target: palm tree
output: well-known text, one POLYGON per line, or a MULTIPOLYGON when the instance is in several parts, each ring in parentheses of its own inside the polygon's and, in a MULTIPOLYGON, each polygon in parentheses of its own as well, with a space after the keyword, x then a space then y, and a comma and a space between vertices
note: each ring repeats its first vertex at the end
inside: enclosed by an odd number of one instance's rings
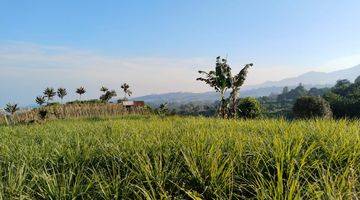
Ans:
POLYGON ((108 88, 104 86, 103 85, 100 89, 100 91, 106 93, 104 92, 108 91, 108 88))
POLYGON ((80 98, 81 101, 81 97, 85 92, 86 94, 86 91, 84 87, 80 87, 76 89, 76 93, 79 94, 80 98))
POLYGON ((19 110, 18 104, 14 104, 8 103, 4 109, 10 116, 10 123, 8 121, 6 116, 5 115, 5 119, 7 123, 8 124, 12 124, 13 123, 13 119, 14 115, 16 112, 17 111, 19 110))
POLYGON ((40 106, 42 106, 45 102, 45 97, 43 96, 37 96, 35 100, 36 103, 40 106))
POLYGON ((58 96, 61 100, 62 103, 63 99, 67 94, 66 88, 64 88, 60 87, 59 89, 58 87, 57 94, 58 96))
POLYGON ((127 96, 131 97, 130 96, 132 95, 132 91, 128 89, 131 87, 126 83, 124 83, 121 87, 123 90, 125 95, 124 96, 124 100, 127 100, 127 96))
POLYGON ((47 103, 48 105, 50 101, 54 99, 53 98, 56 94, 55 90, 53 89, 55 88, 49 87, 45 89, 43 93, 45 95, 43 96, 47 98, 47 103))

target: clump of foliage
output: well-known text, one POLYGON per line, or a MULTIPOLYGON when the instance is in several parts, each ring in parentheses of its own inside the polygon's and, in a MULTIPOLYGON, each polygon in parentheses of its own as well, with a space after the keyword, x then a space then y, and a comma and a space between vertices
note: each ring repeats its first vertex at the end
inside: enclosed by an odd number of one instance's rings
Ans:
POLYGON ((132 90, 131 92, 130 87, 127 83, 125 83, 121 85, 121 89, 122 89, 124 93, 124 97, 123 100, 126 101, 127 99, 127 95, 129 98, 132 94, 132 90))
POLYGON ((86 89, 85 88, 81 86, 82 87, 80 87, 76 89, 76 93, 79 94, 79 99, 81 100, 82 95, 86 93, 86 89))
POLYGON ((259 117, 261 114, 262 109, 261 106, 260 102, 256 99, 251 97, 247 97, 239 100, 237 108, 237 111, 238 117, 248 119, 253 119, 259 117))
POLYGON ((283 87, 282 93, 278 94, 273 93, 268 96, 264 96, 258 98, 263 108, 264 112, 263 111, 264 116, 269 117, 283 117, 291 120, 294 116, 292 110, 294 104, 297 99, 304 96, 311 96, 320 97, 330 91, 330 88, 317 88, 313 87, 308 90, 300 83, 299 85, 291 89, 288 87, 283 87))
POLYGON ((301 119, 322 118, 329 118, 332 116, 332 112, 329 103, 321 97, 305 96, 298 99, 297 99, 294 105, 293 109, 293 113, 295 117, 301 119))
POLYGON ((56 94, 55 90, 53 89, 55 88, 49 87, 45 89, 43 93, 45 98, 47 98, 47 104, 49 104, 52 99, 53 101, 53 98, 56 94))
POLYGON ((57 94, 58 96, 61 100, 62 103, 64 97, 67 95, 67 91, 66 88, 64 88, 60 87, 59 89, 58 87, 57 94))
POLYGON ((103 102, 109 102, 112 98, 117 96, 116 92, 115 90, 111 90, 111 91, 107 88, 103 86, 103 87, 100 88, 100 91, 104 92, 103 93, 100 97, 99 99, 103 102))
POLYGON ((48 113, 48 111, 44 109, 40 109, 38 112, 38 115, 41 120, 45 120, 48 113))
MULTIPOLYGON (((339 118, 360 118, 360 82, 356 81, 353 83, 345 79, 343 80, 339 80, 336 84, 330 91, 323 95, 323 96, 330 104, 334 117, 339 118)), ((360 80, 359 76, 356 80, 360 80)))
POLYGON ((14 119, 14 115, 19 109, 18 104, 14 104, 8 103, 4 109, 5 113, 6 111, 8 115, 6 116, 5 117, 6 123, 9 125, 11 125, 15 123, 14 119))
POLYGON ((169 114, 168 104, 167 103, 164 103, 160 104, 159 108, 156 109, 156 112, 159 116, 164 117, 169 114))
POLYGON ((38 96, 35 98, 35 102, 40 106, 42 106, 45 102, 46 101, 44 96, 38 96))
POLYGON ((236 104, 240 87, 242 86, 245 80, 249 67, 254 64, 247 64, 236 76, 232 76, 230 67, 226 59, 222 59, 219 55, 216 60, 215 70, 207 72, 203 71, 199 71, 200 74, 205 76, 196 79, 204 82, 215 89, 215 91, 220 93, 220 103, 218 112, 219 116, 223 118, 234 117, 236 116, 236 104), (225 97, 225 94, 228 89, 232 89, 229 99, 225 97))

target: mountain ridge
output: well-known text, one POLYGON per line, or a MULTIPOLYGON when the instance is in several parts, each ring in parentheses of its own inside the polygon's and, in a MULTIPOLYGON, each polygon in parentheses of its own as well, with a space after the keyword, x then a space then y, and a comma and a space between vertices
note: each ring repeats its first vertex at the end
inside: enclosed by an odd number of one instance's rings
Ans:
MULTIPOLYGON (((353 82, 360 74, 360 64, 355 66, 345 69, 329 72, 324 72, 310 71, 294 77, 285 78, 278 81, 267 81, 261 84, 249 86, 245 86, 240 92, 240 96, 245 97, 250 96, 254 97, 265 96, 269 95, 272 93, 279 93, 282 91, 283 87, 288 86, 290 89, 295 87, 301 83, 307 88, 316 87, 320 88, 333 86, 337 80, 342 79, 347 79, 353 82)), ((151 104, 158 104, 166 102, 170 102, 185 103, 198 101, 207 102, 213 102, 218 100, 219 94, 210 90, 209 92, 198 93, 188 92, 174 92, 158 94, 152 94, 133 98, 133 100, 141 100, 151 104)))

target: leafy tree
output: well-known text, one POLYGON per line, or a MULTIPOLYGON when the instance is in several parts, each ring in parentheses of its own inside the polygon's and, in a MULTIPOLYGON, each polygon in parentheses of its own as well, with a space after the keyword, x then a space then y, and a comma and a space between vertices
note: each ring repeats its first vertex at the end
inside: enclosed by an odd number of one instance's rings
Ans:
POLYGON ((67 92, 65 88, 60 88, 62 87, 58 88, 57 93, 58 96, 61 100, 62 103, 63 99, 67 94, 67 92))
POLYGON ((100 100, 104 102, 109 102, 113 97, 117 96, 116 92, 115 90, 111 90, 110 92, 110 90, 106 90, 106 92, 102 95, 100 96, 100 100))
POLYGON ((293 113, 296 118, 304 119, 317 118, 329 118, 332 116, 332 112, 329 104, 327 101, 320 97, 309 96, 305 96, 298 99, 297 99, 294 105, 293 109, 293 113))
POLYGON ((80 98, 79 98, 81 101, 81 97, 85 92, 86 94, 86 92, 85 88, 81 86, 82 87, 80 87, 76 89, 76 93, 79 94, 80 98))
POLYGON ((16 114, 14 113, 19 110, 18 104, 14 104, 8 103, 4 109, 8 114, 12 115, 16 114))
POLYGON ((199 71, 199 73, 204 76, 196 79, 197 80, 202 81, 215 89, 215 91, 220 93, 220 102, 218 114, 223 118, 227 118, 228 116, 232 117, 234 114, 234 108, 238 94, 238 90, 243 84, 247 74, 248 68, 253 65, 251 64, 246 65, 235 77, 232 77, 231 72, 231 68, 227 63, 227 59, 222 59, 219 55, 216 60, 215 70, 207 72, 203 71, 199 71), (230 99, 226 99, 225 94, 228 89, 232 89, 230 99), (231 101, 231 107, 229 110, 229 103, 231 101))
POLYGON ((322 96, 330 90, 329 88, 318 88, 312 87, 314 88, 309 88, 311 89, 307 92, 309 96, 322 96))
POLYGON ((125 84, 121 85, 121 87, 123 90, 125 95, 124 96, 124 100, 127 100, 127 96, 131 97, 130 96, 132 95, 132 91, 129 89, 130 87, 127 83, 123 83, 125 84))
POLYGON ((333 92, 340 95, 341 96, 346 96, 348 92, 347 90, 351 84, 351 82, 350 81, 346 79, 341 79, 343 80, 338 80, 334 87, 332 89, 333 92))
POLYGON ((45 102, 45 97, 43 96, 37 96, 35 100, 36 103, 40 106, 42 106, 45 102))
POLYGON ((297 87, 287 92, 285 92, 289 89, 283 89, 283 93, 279 95, 278 94, 277 100, 283 105, 287 103, 288 102, 293 102, 297 99, 303 96, 309 95, 308 94, 308 92, 302 84, 300 83, 297 87))
POLYGON ((50 101, 54 99, 53 98, 56 94, 55 90, 53 89, 55 88, 49 87, 45 89, 43 93, 45 95, 43 96, 47 98, 47 103, 48 105, 50 101))
POLYGON ((219 55, 216 59, 215 71, 211 71, 207 72, 203 71, 199 71, 200 74, 206 76, 195 79, 204 82, 215 89, 215 91, 220 93, 220 98, 219 115, 224 118, 226 118, 227 114, 227 103, 225 97, 225 92, 229 89, 231 88, 232 77, 231 76, 231 69, 229 65, 227 64, 227 60, 225 59, 221 59, 219 55))
POLYGON ((348 80, 344 79, 345 80, 339 80, 335 86, 328 92, 324 95, 324 98, 329 102, 335 118, 360 118, 360 85, 359 83, 355 83, 351 84, 348 80))
POLYGON ((289 87, 285 86, 283 89, 282 94, 287 94, 289 91, 289 87))
POLYGON ((237 108, 237 113, 240 118, 251 119, 259 117, 261 114, 261 106, 260 102, 256 99, 251 97, 247 97, 239 100, 237 108))
POLYGON ((163 117, 169 114, 168 104, 166 103, 162 103, 156 111, 159 116, 163 117))
POLYGON ((10 117, 9 121, 7 116, 5 116, 6 123, 9 125, 9 124, 13 124, 14 123, 13 118, 14 118, 14 114, 19 110, 18 104, 14 104, 8 103, 4 109, 10 116, 10 117))

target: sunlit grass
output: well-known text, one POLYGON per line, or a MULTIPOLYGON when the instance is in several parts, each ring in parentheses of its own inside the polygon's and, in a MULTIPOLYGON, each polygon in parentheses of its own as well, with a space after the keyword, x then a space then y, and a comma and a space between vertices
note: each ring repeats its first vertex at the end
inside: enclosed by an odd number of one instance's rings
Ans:
POLYGON ((154 116, 129 116, 109 119, 102 118, 70 120, 58 120, 36 125, 0 126, 0 195, 2 199, 189 199, 243 199, 247 198, 266 199, 353 199, 359 195, 360 181, 359 177, 360 169, 360 125, 358 121, 336 121, 328 120, 288 122, 284 120, 252 120, 248 121, 201 118, 191 118, 171 117, 161 118, 154 116))

